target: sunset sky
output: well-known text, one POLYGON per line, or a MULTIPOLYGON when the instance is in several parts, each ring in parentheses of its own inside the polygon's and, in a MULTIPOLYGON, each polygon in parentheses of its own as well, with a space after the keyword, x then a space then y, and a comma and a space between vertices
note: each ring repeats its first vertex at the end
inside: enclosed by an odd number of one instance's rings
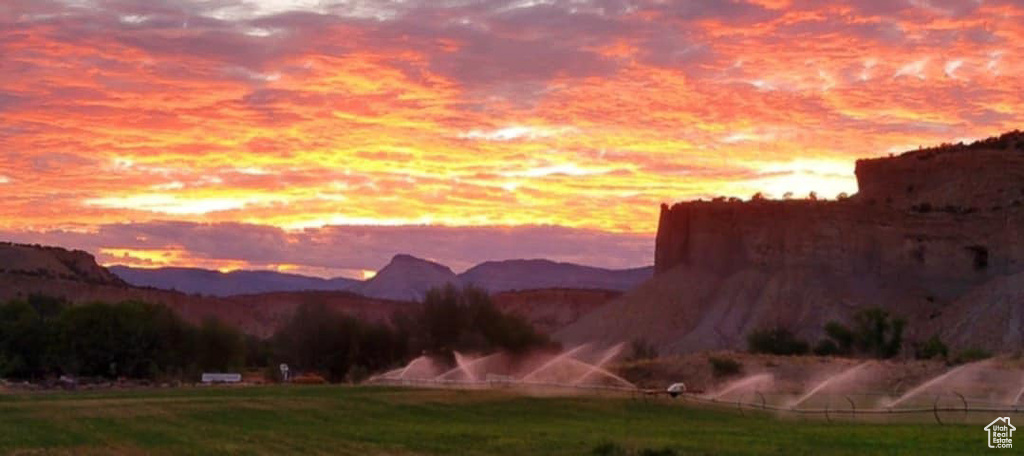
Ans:
POLYGON ((855 192, 854 160, 935 144, 977 139, 1021 127, 1024 113, 1024 0, 673 1, 235 0, 1 0, 0 13, 0 239, 89 249, 104 264, 274 269, 327 276, 358 276, 382 266, 396 252, 439 260, 457 271, 483 260, 542 257, 606 267, 642 266, 653 263, 653 237, 660 203, 720 195, 735 196, 855 192))

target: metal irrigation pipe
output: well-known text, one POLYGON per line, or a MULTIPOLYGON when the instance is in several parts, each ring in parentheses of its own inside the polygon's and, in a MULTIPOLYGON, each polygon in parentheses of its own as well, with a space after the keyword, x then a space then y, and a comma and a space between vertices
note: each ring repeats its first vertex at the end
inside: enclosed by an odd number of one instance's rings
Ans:
POLYGON ((762 409, 766 409, 766 405, 767 405, 765 397, 760 391, 755 390, 755 394, 760 398, 761 402, 761 407, 762 409))
POLYGON ((968 403, 965 397, 961 394, 955 391, 952 392, 959 397, 963 403, 964 405, 964 421, 966 422, 969 416, 968 403))

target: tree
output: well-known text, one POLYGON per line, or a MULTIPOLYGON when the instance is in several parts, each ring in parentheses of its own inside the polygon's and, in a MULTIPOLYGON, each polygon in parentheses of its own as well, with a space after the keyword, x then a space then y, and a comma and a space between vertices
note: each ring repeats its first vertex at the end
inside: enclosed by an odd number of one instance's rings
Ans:
POLYGON ((304 304, 298 308, 292 318, 274 337, 275 344, 278 348, 281 359, 300 371, 314 371, 322 374, 332 381, 339 381, 344 379, 352 365, 355 345, 353 341, 359 322, 328 308, 322 304, 304 304))
POLYGON ((245 349, 245 366, 252 368, 265 368, 272 365, 273 357, 273 342, 268 338, 261 338, 253 335, 247 334, 244 341, 245 349))
POLYGON ((25 301, 13 301, 0 306, 0 377, 25 378, 38 378, 57 370, 58 364, 56 348, 54 342, 56 335, 53 323, 67 305, 65 300, 36 295, 32 295, 25 301))
POLYGON ((195 347, 197 366, 205 372, 225 372, 239 369, 245 364, 246 350, 244 339, 241 333, 236 329, 214 318, 209 318, 204 321, 196 332, 195 347))
POLYGON ((743 369, 742 364, 731 358, 711 356, 708 360, 712 368, 712 373, 715 378, 719 378, 733 376, 742 373, 743 369))
POLYGON ((501 313, 493 304, 487 292, 471 286, 460 289, 450 284, 445 287, 428 291, 423 304, 420 328, 412 331, 421 333, 416 338, 422 345, 422 350, 433 353, 447 355, 453 350, 484 352, 502 350, 514 353, 520 353, 533 348, 550 345, 550 339, 537 332, 523 317, 501 313))
POLYGON ((57 326, 62 371, 69 373, 88 376, 151 378, 161 373, 180 372, 191 359, 192 337, 189 326, 167 307, 135 301, 129 301, 116 304, 98 302, 70 307, 61 313, 57 326))

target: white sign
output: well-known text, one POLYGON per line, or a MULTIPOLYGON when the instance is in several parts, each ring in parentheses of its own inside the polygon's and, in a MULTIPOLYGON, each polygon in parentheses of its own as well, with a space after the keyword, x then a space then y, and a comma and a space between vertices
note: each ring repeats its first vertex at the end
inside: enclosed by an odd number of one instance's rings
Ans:
POLYGON ((988 448, 1012 448, 1012 434, 1015 428, 1010 422, 1010 417, 998 417, 984 428, 988 433, 988 448))
POLYGON ((242 380, 241 374, 237 373, 203 373, 201 380, 204 383, 238 383, 242 380))

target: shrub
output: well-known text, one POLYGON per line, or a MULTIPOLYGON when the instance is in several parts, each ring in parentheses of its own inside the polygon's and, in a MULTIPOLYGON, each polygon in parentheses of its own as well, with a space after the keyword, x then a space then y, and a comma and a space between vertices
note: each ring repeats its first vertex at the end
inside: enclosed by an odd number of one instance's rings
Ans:
POLYGON ((833 356, 842 355, 841 351, 839 347, 834 340, 830 339, 821 339, 816 345, 813 350, 813 354, 820 356, 833 356))
POLYGON ((650 448, 645 448, 640 450, 637 454, 639 456, 676 456, 678 453, 673 449, 669 447, 666 447, 658 449, 650 448))
POLYGON ((659 448, 645 448, 635 451, 628 451, 619 444, 609 442, 598 445, 590 453, 595 456, 628 456, 632 455, 641 456, 674 456, 678 454, 675 450, 669 447, 659 448))
POLYGON ((630 350, 627 359, 634 361, 654 359, 658 357, 658 352, 654 344, 643 338, 635 338, 630 344, 630 350))
POLYGON ((854 315, 852 328, 835 321, 828 322, 824 327, 826 334, 833 343, 819 342, 816 353, 822 354, 849 355, 855 352, 881 359, 888 359, 898 354, 902 347, 902 340, 905 321, 901 318, 895 318, 883 309, 875 307, 861 310, 854 315))
POLYGON ((992 353, 987 350, 980 348, 968 348, 958 352, 951 362, 955 365, 964 364, 987 359, 992 357, 992 353))
POLYGON ((748 350, 752 353, 761 353, 779 355, 798 355, 805 354, 809 351, 809 346, 807 342, 798 338, 789 330, 785 328, 776 326, 778 327, 755 330, 748 334, 747 338, 748 350))
POLYGON ((882 359, 888 359, 898 354, 902 346, 902 335, 906 320, 891 317, 887 311, 877 307, 862 310, 854 315, 854 326, 853 330, 855 345, 860 352, 882 359))
POLYGON ((833 351, 829 354, 838 355, 848 355, 852 353, 854 338, 852 331, 844 325, 835 321, 828 321, 824 327, 825 332, 828 338, 830 338, 832 343, 829 345, 823 345, 823 343, 819 343, 819 347, 827 347, 833 351))
POLYGON ((620 445, 615 443, 607 442, 594 447, 591 453, 594 456, 627 456, 627 451, 620 445))
POLYGON ((916 343, 914 347, 916 359, 934 359, 938 358, 945 359, 948 357, 948 348, 941 340, 938 335, 932 335, 929 339, 922 343, 916 343))
POLYGON ((711 365, 714 378, 722 378, 740 374, 742 371, 742 365, 738 362, 730 358, 724 357, 716 357, 712 356, 707 359, 711 365))

